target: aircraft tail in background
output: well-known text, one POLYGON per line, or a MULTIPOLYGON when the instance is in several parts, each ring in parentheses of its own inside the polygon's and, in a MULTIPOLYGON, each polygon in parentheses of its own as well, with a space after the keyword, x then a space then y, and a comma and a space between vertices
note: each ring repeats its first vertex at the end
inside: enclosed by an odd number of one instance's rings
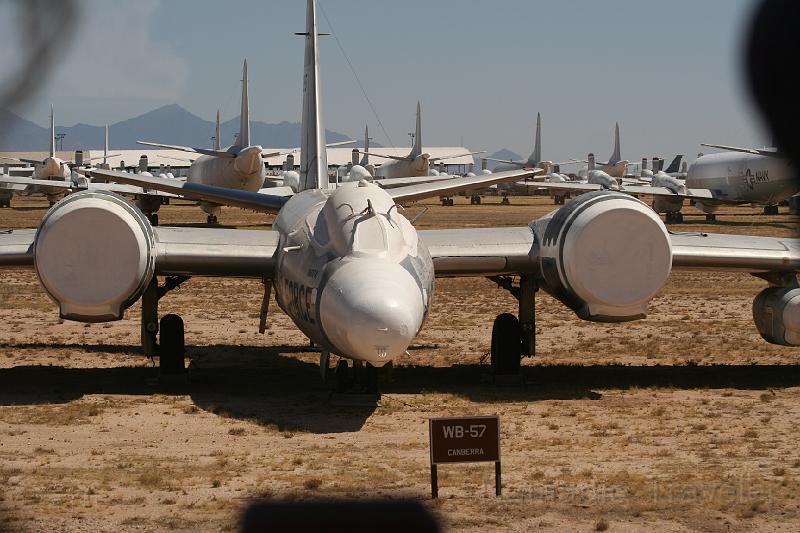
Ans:
POLYGON ((537 166, 541 161, 541 118, 540 113, 537 113, 537 120, 535 136, 534 143, 534 149, 528 158, 528 163, 532 166, 537 166))

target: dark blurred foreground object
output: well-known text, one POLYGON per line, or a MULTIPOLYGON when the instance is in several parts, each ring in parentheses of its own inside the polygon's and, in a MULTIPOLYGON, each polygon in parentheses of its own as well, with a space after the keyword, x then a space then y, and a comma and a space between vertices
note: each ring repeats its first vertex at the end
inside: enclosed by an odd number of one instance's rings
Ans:
POLYGON ((14 72, 4 72, 0 88, 0 108, 15 108, 31 97, 39 90, 53 70, 51 66, 67 48, 73 35, 78 14, 78 7, 75 0, 14 0, 5 2, 12 4, 17 13, 15 19, 19 44, 12 52, 21 59, 19 67, 14 72))
POLYGON ((764 0, 756 10, 752 20, 745 52, 746 70, 752 94, 772 133, 779 150, 787 154, 795 165, 800 166, 800 100, 795 76, 797 62, 800 57, 800 36, 798 32, 800 25, 800 0, 764 0))
POLYGON ((245 513, 242 525, 242 533, 271 532, 328 532, 332 533, 403 532, 438 533, 440 529, 434 518, 418 501, 335 501, 293 502, 265 502, 252 505, 245 513))

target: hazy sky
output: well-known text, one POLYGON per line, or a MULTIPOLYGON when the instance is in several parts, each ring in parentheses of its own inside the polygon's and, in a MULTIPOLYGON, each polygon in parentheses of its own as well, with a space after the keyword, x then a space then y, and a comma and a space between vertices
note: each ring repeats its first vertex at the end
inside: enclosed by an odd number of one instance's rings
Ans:
MULTIPOLYGON (((759 146, 767 142, 740 79, 740 54, 752 0, 469 0, 320 0, 320 5, 353 64, 391 139, 382 132, 333 36, 322 38, 322 81, 326 127, 359 138, 366 122, 375 140, 385 145, 407 145, 417 99, 423 103, 423 141, 429 145, 460 145, 493 151, 505 146, 523 155, 530 153, 536 112, 542 112, 544 157, 556 160, 596 151, 601 158, 610 155, 614 122, 621 122, 622 156, 634 160, 642 156, 684 153, 693 159, 703 142, 759 146)), ((304 29, 305 2, 298 0, 135 0, 84 0, 79 30, 44 89, 19 113, 44 126, 51 101, 56 107, 58 124, 101 124, 126 119, 164 104, 177 103, 210 121, 219 107, 225 120, 238 114, 241 61, 246 57, 250 66, 251 117, 270 122, 299 120, 303 41, 292 33, 304 29)), ((12 10, 6 1, 0 5, 0 68, 5 74, 16 65, 19 38, 9 20, 12 10)), ((319 14, 321 30, 332 30, 323 13, 319 14)))

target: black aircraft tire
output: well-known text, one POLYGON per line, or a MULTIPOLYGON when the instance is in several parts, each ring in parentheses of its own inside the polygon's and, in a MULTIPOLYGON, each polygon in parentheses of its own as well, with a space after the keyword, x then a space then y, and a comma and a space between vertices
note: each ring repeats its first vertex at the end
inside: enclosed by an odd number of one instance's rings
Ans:
POLYGON ((349 367, 347 361, 341 358, 337 363, 335 372, 336 380, 336 392, 343 393, 347 391, 349 384, 348 373, 349 367))
POLYGON ((518 374, 520 370, 521 348, 521 329, 519 321, 514 314, 505 313, 497 316, 493 325, 491 345, 491 365, 494 373, 500 375, 509 375, 518 374))
POLYGON ((151 216, 151 222, 152 226, 158 226, 159 222, 159 218, 157 213, 153 213, 151 216))
POLYGON ((161 372, 165 374, 179 374, 185 371, 185 348, 184 323, 181 317, 175 314, 168 314, 161 318, 159 329, 160 334, 159 351, 159 364, 161 372))

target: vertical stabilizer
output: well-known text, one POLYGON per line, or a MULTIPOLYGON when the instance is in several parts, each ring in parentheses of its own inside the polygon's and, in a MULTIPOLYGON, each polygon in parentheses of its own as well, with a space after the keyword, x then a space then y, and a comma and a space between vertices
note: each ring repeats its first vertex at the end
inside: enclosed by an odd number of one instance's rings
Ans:
POLYGON ((238 139, 238 145, 243 148, 250 146, 250 132, 249 109, 248 82, 248 72, 247 61, 245 58, 243 66, 242 89, 241 109, 240 120, 240 127, 238 139))
POLYGON ((320 94, 318 38, 315 0, 307 0, 307 16, 305 38, 305 48, 303 90, 302 134, 299 190, 315 188, 328 189, 328 179, 327 154, 324 137, 325 133, 322 114, 322 104, 320 94))
POLYGON ((530 155, 528 159, 528 163, 532 166, 538 165, 541 161, 541 120, 540 113, 537 113, 537 119, 535 136, 534 143, 534 150, 530 155))
POLYGON ((667 168, 665 172, 670 173, 675 173, 679 172, 681 163, 683 157, 682 153, 675 156, 675 157, 667 168))
POLYGON ((415 158, 422 154, 421 124, 421 106, 419 100, 417 104, 414 144, 412 150, 409 156, 412 158, 415 158))
POLYGON ((615 128, 614 145, 614 149, 612 154, 608 161, 609 165, 613 165, 621 161, 620 138, 619 125, 620 124, 616 123, 615 128))
POLYGON ((369 154, 368 156, 369 148, 369 141, 368 124, 365 128, 364 148, 364 152, 366 152, 360 160, 359 165, 366 167, 369 163, 369 154))
POLYGON ((55 130, 54 109, 52 103, 51 105, 50 128, 50 144, 49 155, 51 158, 55 156, 55 130))
POLYGON ((219 151, 221 146, 220 142, 220 113, 217 109, 216 118, 214 144, 213 149, 219 151))
POLYGON ((109 146, 108 125, 105 125, 104 136, 104 141, 103 164, 106 169, 107 167, 107 162, 109 146))

